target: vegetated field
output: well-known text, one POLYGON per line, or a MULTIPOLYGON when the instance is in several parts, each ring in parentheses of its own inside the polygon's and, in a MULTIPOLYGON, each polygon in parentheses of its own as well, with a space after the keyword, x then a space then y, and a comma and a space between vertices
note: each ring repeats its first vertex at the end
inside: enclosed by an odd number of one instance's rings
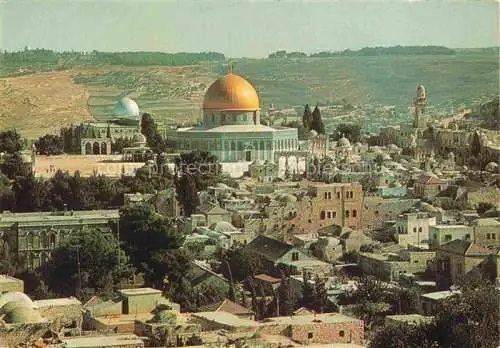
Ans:
MULTIPOLYGON (((340 57, 326 58, 245 60, 235 61, 235 72, 249 78, 258 89, 264 106, 272 102, 279 107, 290 105, 297 105, 338 102, 343 99, 352 104, 376 103, 406 107, 412 102, 418 84, 422 84, 426 87, 429 104, 440 105, 493 93, 498 93, 499 87, 498 79, 499 69, 498 57, 491 55, 430 55, 423 56, 340 57)), ((222 73, 224 69, 220 64, 214 68, 216 73, 222 73)))
POLYGON ((52 72, 0 79, 0 130, 15 128, 19 132, 25 137, 32 138, 49 133, 58 134, 61 127, 75 122, 80 122, 84 120, 92 120, 92 116, 87 108, 88 93, 85 87, 77 85, 72 82, 71 71, 52 72))
MULTIPOLYGON (((418 84, 425 84, 430 105, 444 106, 463 101, 472 100, 479 96, 498 93, 498 55, 451 55, 310 58, 296 59, 244 59, 234 60, 234 72, 247 78, 258 90, 264 110, 272 103, 279 107, 337 103, 393 105, 407 113, 407 107, 412 101, 418 84)), ((156 119, 168 123, 195 122, 200 116, 204 93, 213 80, 228 71, 227 62, 212 62, 188 66, 115 66, 85 67, 17 77, 0 78, 0 128, 15 127, 26 136, 35 136, 51 132, 58 132, 60 126, 94 118, 101 121, 109 120, 114 105, 119 97, 127 95, 136 100, 142 111, 152 113, 156 119)))

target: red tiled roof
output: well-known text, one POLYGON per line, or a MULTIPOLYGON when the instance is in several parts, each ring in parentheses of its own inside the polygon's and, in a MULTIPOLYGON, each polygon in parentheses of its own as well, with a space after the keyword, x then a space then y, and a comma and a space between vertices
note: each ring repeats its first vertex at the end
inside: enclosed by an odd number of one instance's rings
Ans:
POLYGON ((442 182, 438 177, 431 175, 422 175, 417 181, 417 183, 422 184, 441 184, 442 182))
POLYGON ((266 274, 260 274, 253 277, 256 279, 258 279, 266 282, 273 283, 278 283, 282 281, 278 278, 276 278, 266 274))
POLYGON ((217 312, 221 311, 229 313, 236 315, 247 314, 252 314, 254 312, 232 301, 225 299, 225 300, 211 304, 200 307, 198 311, 203 312, 217 312))

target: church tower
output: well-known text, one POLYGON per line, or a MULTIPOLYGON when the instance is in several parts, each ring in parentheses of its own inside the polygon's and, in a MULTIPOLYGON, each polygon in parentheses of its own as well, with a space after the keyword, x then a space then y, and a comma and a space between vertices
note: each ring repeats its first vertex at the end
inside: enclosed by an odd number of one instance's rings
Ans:
POLYGON ((422 85, 418 85, 417 90, 416 96, 414 99, 414 122, 413 124, 414 128, 426 128, 428 120, 427 119, 426 109, 427 101, 425 87, 422 85))

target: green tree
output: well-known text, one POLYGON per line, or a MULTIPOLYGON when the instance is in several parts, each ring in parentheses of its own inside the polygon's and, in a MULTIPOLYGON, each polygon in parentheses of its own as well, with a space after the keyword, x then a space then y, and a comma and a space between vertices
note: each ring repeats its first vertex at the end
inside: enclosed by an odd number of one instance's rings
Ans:
POLYGON ((334 140, 339 140, 342 136, 346 137, 351 143, 361 142, 361 128, 359 124, 342 123, 337 126, 333 136, 334 136, 334 140))
POLYGON ((196 180, 194 175, 188 174, 183 174, 180 178, 176 180, 176 191, 177 197, 183 209, 182 209, 184 216, 188 217, 192 214, 196 212, 196 208, 200 205, 200 199, 199 201, 198 191, 196 187, 196 180))
POLYGON ((310 139, 311 136, 310 131, 297 121, 286 122, 288 123, 283 122, 281 126, 292 128, 297 128, 298 132, 298 139, 301 140, 306 140, 310 139))
POLYGON ((495 208, 495 205, 491 203, 487 202, 480 202, 477 207, 476 210, 479 215, 483 215, 485 213, 489 210, 495 208))
POLYGON ((302 124, 304 128, 308 131, 311 130, 312 120, 313 122, 313 116, 309 105, 307 104, 306 103, 304 110, 302 121, 302 124))
POLYGON ((58 155, 63 153, 64 149, 64 145, 63 138, 60 136, 48 134, 41 137, 35 142, 35 146, 37 150, 37 152, 43 155, 58 155))
POLYGON ((132 270, 127 261, 124 253, 120 248, 119 242, 111 235, 107 235, 96 229, 89 229, 80 231, 72 234, 62 241, 57 248, 53 250, 52 254, 47 266, 48 272, 47 281, 50 289, 59 294, 65 296, 75 295, 75 291, 81 290, 79 296, 84 298, 97 293, 108 293, 118 288, 121 281, 129 278, 132 270))
POLYGON ((163 139, 157 129, 157 127, 153 118, 149 113, 145 113, 142 115, 141 126, 141 133, 146 137, 148 146, 156 153, 164 152, 166 148, 163 139))
POLYGON ((298 302, 295 296, 295 294, 290 283, 290 277, 282 277, 280 285, 277 292, 279 308, 278 316, 287 316, 292 315, 296 308, 298 302))
POLYGON ((13 191, 15 199, 15 210, 18 212, 29 212, 40 211, 48 209, 52 206, 50 200, 50 187, 48 182, 41 179, 35 178, 31 173, 30 175, 17 178, 13 185, 13 191))
POLYGON ((434 333, 437 333, 435 324, 419 324, 397 323, 383 326, 376 331, 370 341, 369 348, 437 348, 441 347, 437 342, 437 337, 434 337, 434 333))
POLYGON ((139 204, 121 209, 120 226, 120 240, 124 242, 124 247, 133 265, 139 269, 146 271, 154 252, 168 249, 176 249, 181 247, 184 239, 178 225, 178 221, 174 219, 164 217, 156 213, 151 205, 147 204, 139 204))
POLYGON ((30 169, 28 165, 24 161, 20 153, 18 151, 13 153, 8 153, 4 156, 3 161, 0 165, 0 171, 4 174, 10 179, 14 179, 17 177, 23 177, 29 175, 30 169))
POLYGON ((463 347, 492 348, 497 347, 500 343, 500 339, 498 335, 499 325, 499 310, 500 296, 494 284, 484 277, 481 281, 466 282, 460 285, 461 294, 457 294, 444 301, 438 312, 436 319, 436 323, 440 336, 440 344, 444 347, 463 347))
POLYGON ((10 130, 6 131, 0 132, 0 153, 2 152, 6 153, 13 154, 20 151, 22 148, 22 144, 20 135, 14 130, 10 130))
POLYGON ((130 147, 131 147, 133 143, 131 139, 126 137, 122 137, 118 138, 115 138, 112 143, 111 145, 111 149, 112 153, 121 153, 123 149, 123 148, 130 147))
POLYGON ((325 128, 324 124, 322 120, 321 113, 319 108, 317 104, 312 114, 312 121, 310 127, 310 129, 314 130, 319 134, 325 134, 325 128))
POLYGON ((167 278, 169 283, 178 283, 185 275, 190 266, 191 258, 184 249, 160 249, 151 252, 148 260, 143 265, 147 266, 146 275, 146 282, 156 288, 163 288, 169 285, 164 282, 167 278))
POLYGON ((263 268, 262 260, 257 256, 238 246, 234 246, 225 252, 220 259, 221 263, 218 272, 224 275, 226 278, 231 279, 235 282, 239 282, 262 272, 263 268))

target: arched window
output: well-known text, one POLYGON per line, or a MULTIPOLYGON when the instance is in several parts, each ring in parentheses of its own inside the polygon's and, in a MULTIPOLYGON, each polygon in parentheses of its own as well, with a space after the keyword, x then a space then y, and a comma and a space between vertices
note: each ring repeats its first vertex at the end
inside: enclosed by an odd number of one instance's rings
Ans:
POLYGON ((350 216, 349 211, 350 210, 346 210, 345 213, 345 217, 348 218, 349 218, 349 214, 350 216))
POLYGON ((354 218, 357 217, 357 210, 353 210, 352 215, 354 218))
POLYGON ((328 197, 328 193, 326 192, 324 192, 324 199, 327 199, 328 197))
POLYGON ((320 219, 323 220, 325 219, 325 211, 321 211, 320 215, 320 219))

